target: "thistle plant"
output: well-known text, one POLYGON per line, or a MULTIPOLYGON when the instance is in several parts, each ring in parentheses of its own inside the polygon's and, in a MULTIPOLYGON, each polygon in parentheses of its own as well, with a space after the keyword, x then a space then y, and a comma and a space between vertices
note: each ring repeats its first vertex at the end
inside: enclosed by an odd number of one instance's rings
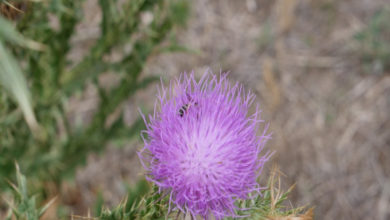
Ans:
MULTIPOLYGON (((139 220, 148 219, 178 219, 179 215, 173 212, 169 213, 169 196, 161 197, 159 191, 159 187, 153 184, 152 188, 145 180, 140 180, 133 188, 129 189, 128 194, 118 206, 110 209, 102 206, 102 203, 96 207, 96 217, 86 217, 74 215, 70 215, 70 219, 106 220, 120 220, 135 219, 139 220)), ((293 187, 290 187, 285 193, 281 188, 281 183, 280 174, 275 167, 270 175, 267 187, 261 190, 261 194, 257 193, 249 199, 236 201, 237 206, 241 209, 237 213, 251 220, 279 220, 283 219, 306 220, 313 220, 313 208, 303 212, 306 208, 302 207, 292 208, 294 207, 284 205, 293 187)), ((28 193, 31 183, 21 172, 18 165, 16 165, 16 184, 9 182, 14 196, 12 197, 2 195, 2 199, 8 203, 8 214, 3 217, 6 219, 39 219, 54 202, 56 197, 50 199, 50 201, 44 204, 37 203, 37 195, 28 193)), ((225 219, 233 219, 231 216, 225 219)), ((69 216, 64 218, 69 220, 69 216)))
POLYGON ((169 204, 168 213, 172 209, 195 217, 200 216, 206 219, 213 215, 217 220, 226 217, 241 217, 237 213, 239 209, 236 203, 239 199, 244 201, 252 193, 259 194, 261 189, 257 181, 265 162, 269 159, 270 153, 262 153, 264 145, 271 135, 266 134, 266 129, 258 136, 258 132, 261 124, 260 111, 258 106, 253 114, 249 114, 249 110, 254 101, 254 96, 251 92, 245 93, 243 86, 237 83, 233 85, 229 83, 226 74, 215 75, 207 73, 197 82, 192 74, 184 74, 167 88, 162 87, 159 92, 157 104, 153 115, 149 115, 149 123, 145 120, 147 130, 143 131, 146 135, 144 148, 138 153, 141 161, 147 172, 146 178, 157 186, 160 194, 165 195, 169 198, 169 204))

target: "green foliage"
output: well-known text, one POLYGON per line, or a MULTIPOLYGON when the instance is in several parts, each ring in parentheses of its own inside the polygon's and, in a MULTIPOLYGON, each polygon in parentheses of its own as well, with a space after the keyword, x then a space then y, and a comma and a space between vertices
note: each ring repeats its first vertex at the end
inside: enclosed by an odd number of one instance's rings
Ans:
POLYGON ((249 219, 258 220, 266 220, 272 217, 295 216, 303 211, 305 207, 300 207, 296 208, 290 207, 285 206, 285 202, 288 201, 288 196, 291 192, 295 186, 290 187, 286 192, 282 192, 281 185, 280 175, 273 171, 268 181, 267 188, 261 191, 261 195, 257 194, 251 199, 246 200, 242 200, 238 202, 237 206, 245 211, 239 211, 237 215, 245 216, 249 219))
POLYGON ((12 96, 20 106, 24 114, 26 121, 30 127, 32 131, 36 130, 38 126, 35 116, 32 109, 30 93, 28 92, 27 83, 25 78, 17 62, 14 57, 5 46, 3 42, 9 43, 13 43, 22 46, 29 47, 35 49, 41 49, 42 47, 37 43, 30 40, 26 39, 18 33, 12 25, 3 18, 1 16, 0 18, 0 83, 12 96))
POLYGON ((390 8, 386 7, 377 12, 371 19, 367 27, 354 36, 358 42, 360 51, 364 64, 365 72, 369 73, 373 73, 380 74, 387 71, 390 71, 390 22, 389 24, 390 16, 390 8))
POLYGON ((150 193, 149 188, 145 180, 139 182, 134 190, 130 190, 128 196, 125 200, 112 210, 108 209, 103 209, 98 219, 105 220, 114 220, 137 219, 164 219, 167 214, 168 208, 168 200, 166 197, 161 200, 157 187, 154 186, 150 193), (144 194, 149 193, 146 195, 144 194))
MULTIPOLYGON (((169 208, 169 202, 168 195, 162 198, 158 191, 157 187, 153 186, 152 190, 144 196, 145 191, 140 189, 142 188, 147 189, 144 181, 142 181, 137 185, 136 189, 130 192, 127 198, 116 207, 111 210, 105 208, 97 219, 106 220, 144 219, 184 219, 184 214, 177 211, 168 212, 169 208), (136 199, 143 196, 143 198, 139 200, 136 199)), ((268 187, 260 192, 262 194, 256 194, 250 199, 237 201, 237 207, 240 207, 243 211, 238 211, 237 215, 247 217, 244 219, 262 220, 262 219, 266 220, 273 217, 277 217, 296 216, 304 211, 304 207, 293 208, 285 206, 284 202, 288 201, 288 195, 292 192, 293 186, 285 192, 283 192, 280 187, 280 177, 276 183, 274 176, 276 175, 272 175, 269 180, 268 187)))
POLYGON ((245 205, 242 207, 252 207, 252 208, 249 214, 252 217, 249 219, 254 219, 258 220, 265 219, 263 220, 269 219, 270 216, 285 216, 294 215, 301 212, 304 208, 297 208, 287 207, 283 204, 288 198, 288 196, 291 192, 291 187, 288 191, 281 194, 277 197, 273 198, 273 194, 272 189, 268 188, 268 189, 263 191, 263 196, 256 196, 256 198, 252 200, 242 201, 245 205))
POLYGON ((159 46, 173 29, 184 21, 185 13, 179 8, 188 8, 187 1, 177 0, 129 0, 125 1, 109 0, 100 0, 99 4, 102 15, 99 38, 80 60, 71 60, 70 53, 73 46, 71 39, 76 35, 76 26, 83 20, 82 0, 50 0, 30 2, 23 16, 14 25, 0 16, 0 107, 0 192, 7 187, 6 179, 12 179, 14 171, 13 164, 16 160, 28 176, 33 185, 39 187, 39 183, 47 181, 60 184, 63 178, 72 177, 77 166, 84 163, 87 153, 102 150, 109 142, 125 138, 132 138, 138 134, 143 125, 140 119, 135 121, 131 127, 124 123, 122 114, 111 123, 107 123, 109 117, 115 111, 122 110, 121 104, 138 91, 156 80, 152 77, 139 78, 146 61, 153 53, 160 51, 159 46), (69 99, 82 92, 87 84, 92 84, 98 91, 99 101, 90 123, 79 126, 69 122, 66 108, 69 99), (120 77, 120 84, 110 89, 105 89, 99 84, 98 77, 106 72, 115 73, 120 77), (153 17, 149 23, 142 22, 141 16, 149 14, 153 17), (111 60, 106 58, 113 54, 119 54, 121 59, 111 60), (54 20, 58 21, 58 25, 50 24, 54 20))
POLYGON ((34 220, 38 220, 50 206, 55 200, 55 198, 51 200, 45 205, 39 208, 37 206, 36 197, 29 195, 27 185, 26 177, 21 173, 18 165, 16 163, 16 174, 17 186, 12 183, 8 183, 13 187, 14 197, 12 197, 16 200, 12 202, 8 201, 7 202, 10 208, 10 210, 6 219, 9 220, 13 219, 12 216, 16 217, 18 219, 34 220))

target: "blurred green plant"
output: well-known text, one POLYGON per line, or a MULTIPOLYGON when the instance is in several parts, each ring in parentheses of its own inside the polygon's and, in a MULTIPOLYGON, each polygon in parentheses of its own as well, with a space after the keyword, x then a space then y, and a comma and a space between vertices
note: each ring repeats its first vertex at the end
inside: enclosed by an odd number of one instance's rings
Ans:
POLYGON ((0 92, 0 154, 0 192, 7 188, 6 179, 13 179, 14 161, 18 162, 34 186, 41 187, 44 197, 48 196, 42 186, 44 182, 52 182, 59 186, 64 178, 73 177, 75 168, 84 163, 88 153, 102 150, 108 142, 137 136, 144 125, 139 118, 132 126, 127 126, 124 122, 122 114, 111 123, 106 123, 114 111, 122 110, 121 104, 135 94, 137 90, 144 88, 157 79, 153 77, 140 77, 147 59, 153 54, 163 51, 161 42, 177 27, 185 21, 188 10, 188 2, 184 0, 129 0, 125 1, 109 0, 98 0, 102 16, 99 36, 82 58, 75 61, 71 59, 72 39, 76 34, 76 27, 83 19, 82 0, 48 0, 46 1, 31 1, 21 17, 13 23, 0 15, 0 92), (98 91, 99 101, 90 123, 78 126, 69 122, 67 112, 67 103, 70 98, 83 92, 87 84, 92 84, 98 91), (103 88, 97 79, 100 75, 107 72, 117 74, 120 78, 120 83, 115 87, 108 89, 103 88), (119 54, 121 58, 113 60, 106 58, 113 54, 119 54), (146 23, 142 18, 146 15, 150 18, 146 23), (57 24, 53 25, 54 20, 57 24))
POLYGON ((370 73, 381 74, 390 71, 390 7, 385 7, 378 11, 371 19, 367 27, 355 35, 355 39, 359 42, 359 50, 363 61, 364 67, 365 72, 370 73))
POLYGON ((24 114, 25 119, 31 130, 34 131, 39 127, 32 109, 30 93, 29 93, 26 80, 18 64, 13 55, 8 51, 3 42, 13 43, 18 45, 38 50, 44 48, 39 44, 27 39, 20 35, 11 24, 4 19, 5 18, 0 17, 0 82, 3 87, 8 91, 20 106, 24 114))
POLYGON ((37 203, 35 195, 31 196, 28 192, 27 181, 25 176, 21 173, 18 165, 16 163, 16 175, 17 185, 10 182, 9 183, 13 189, 14 197, 15 201, 7 201, 9 207, 9 211, 6 217, 6 220, 10 220, 15 218, 18 219, 34 220, 38 220, 51 205, 55 200, 56 198, 51 199, 47 204, 42 207, 37 207, 37 203))

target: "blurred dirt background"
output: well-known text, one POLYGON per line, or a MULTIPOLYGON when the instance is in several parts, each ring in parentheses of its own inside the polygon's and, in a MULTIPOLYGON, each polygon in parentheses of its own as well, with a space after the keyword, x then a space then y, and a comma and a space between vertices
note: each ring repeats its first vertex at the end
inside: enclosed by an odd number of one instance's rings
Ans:
MULTIPOLYGON (((175 35, 179 44, 190 48, 193 52, 164 54, 152 57, 147 64, 144 75, 162 75, 165 82, 185 71, 194 71, 199 76, 209 68, 212 72, 229 71, 231 80, 239 81, 254 92, 263 110, 263 118, 270 123, 273 138, 267 145, 267 149, 277 152, 268 165, 277 164, 285 175, 283 179, 286 189, 296 182, 296 187, 290 198, 293 206, 307 205, 314 206, 316 219, 390 219, 390 72, 376 67, 368 70, 361 58, 362 53, 354 37, 360 31, 367 27, 375 13, 390 5, 387 0, 277 0, 273 1, 257 0, 234 1, 230 0, 192 1, 192 10, 187 27, 176 31, 175 35)), ((78 171, 76 185, 79 191, 67 194, 65 200, 74 207, 74 213, 85 213, 88 207, 92 207, 100 191, 108 206, 117 204, 126 192, 126 187, 142 177, 142 171, 135 153, 142 144, 138 139, 122 148, 111 146, 101 155, 90 155, 88 165, 78 171), (73 204, 71 196, 82 195, 73 204)), ((75 47, 72 59, 76 59, 99 32, 100 13, 94 7, 95 1, 85 1, 86 22, 79 27, 79 37, 74 40, 75 47)), ((126 110, 125 120, 131 123, 139 114, 137 110, 138 106, 146 112, 150 112, 153 107, 157 84, 138 94, 123 106, 126 110)), ((84 95, 71 101, 70 120, 88 120, 88 115, 93 114, 97 96, 94 88, 89 88, 84 95)), ((107 73, 100 82, 108 87, 118 81, 115 75, 107 73)), ((153 19, 152 15, 146 14, 142 20, 153 19)), ((268 176, 269 168, 263 175, 268 176)), ((390 33, 386 38, 390 42, 390 33)))

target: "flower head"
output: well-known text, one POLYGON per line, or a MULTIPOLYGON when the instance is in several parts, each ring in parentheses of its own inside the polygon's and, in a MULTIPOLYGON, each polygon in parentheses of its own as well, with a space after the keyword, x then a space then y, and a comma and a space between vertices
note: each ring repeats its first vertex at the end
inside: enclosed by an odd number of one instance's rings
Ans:
POLYGON ((149 115, 149 122, 146 122, 146 132, 145 147, 138 153, 141 161, 147 171, 147 179, 155 183, 161 191, 169 194, 170 203, 183 212, 188 212, 193 216, 199 215, 207 219, 211 215, 218 219, 228 216, 236 216, 237 208, 234 203, 238 199, 247 199, 249 193, 258 191, 260 188, 257 182, 258 177, 264 164, 269 159, 269 154, 259 156, 268 137, 264 132, 259 137, 257 133, 261 121, 259 117, 260 112, 257 107, 255 113, 249 115, 248 111, 254 100, 254 95, 249 92, 245 94, 242 86, 237 83, 233 86, 228 81, 225 74, 217 75, 206 73, 199 82, 195 81, 193 74, 184 74, 167 88, 161 87, 153 115, 149 115))

